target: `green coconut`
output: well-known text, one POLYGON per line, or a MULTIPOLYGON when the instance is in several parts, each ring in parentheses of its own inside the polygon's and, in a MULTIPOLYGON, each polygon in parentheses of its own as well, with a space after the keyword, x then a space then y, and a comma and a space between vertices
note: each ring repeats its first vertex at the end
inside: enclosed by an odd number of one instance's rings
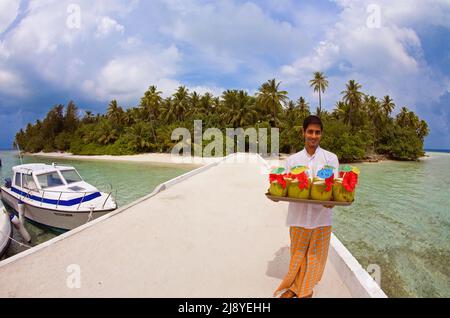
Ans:
MULTIPOLYGON (((287 194, 287 185, 284 189, 282 185, 275 181, 271 183, 268 191, 270 195, 275 196, 285 197, 287 194)), ((271 172, 271 174, 281 175, 284 174, 285 170, 285 168, 283 167, 275 167, 271 172)))
POLYGON ((288 190, 288 186, 287 186, 283 189, 282 185, 276 182, 272 182, 274 183, 271 183, 269 188, 269 192, 272 196, 276 196, 285 197, 287 194, 288 190))
MULTIPOLYGON (((304 189, 300 189, 298 185, 300 181, 293 179, 285 179, 289 182, 287 186, 288 190, 287 196, 292 198, 303 199, 309 199, 310 195, 310 183, 308 178, 308 187, 304 189)), ((308 170, 308 167, 304 166, 297 166, 292 168, 290 171, 293 174, 298 174, 303 173, 308 170)))
POLYGON ((288 188, 287 196, 292 198, 305 199, 309 199, 310 193, 310 187, 304 189, 300 189, 298 186, 298 181, 294 181, 293 183, 292 181, 288 183, 287 190, 288 188))
POLYGON ((311 200, 330 201, 332 198, 332 191, 326 191, 326 184, 324 180, 319 178, 314 178, 314 180, 311 186, 311 200))
POLYGON ((343 178, 339 178, 334 181, 332 188, 333 196, 334 201, 343 202, 353 202, 354 200, 355 195, 355 191, 350 192, 346 190, 342 183, 343 178))

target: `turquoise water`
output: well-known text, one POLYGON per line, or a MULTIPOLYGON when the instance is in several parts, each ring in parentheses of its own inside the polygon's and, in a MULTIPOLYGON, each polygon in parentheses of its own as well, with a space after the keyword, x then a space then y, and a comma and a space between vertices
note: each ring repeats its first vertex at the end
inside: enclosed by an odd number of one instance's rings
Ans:
POLYGON ((450 153, 428 152, 429 157, 420 162, 392 162, 356 164, 361 170, 356 202, 350 207, 340 207, 335 209, 333 224, 335 234, 366 269, 369 264, 378 264, 381 269, 381 287, 389 297, 450 297, 450 153))
MULTIPOLYGON (((113 189, 118 191, 114 195, 119 207, 123 206, 136 200, 150 193, 155 189, 157 185, 174 178, 197 167, 193 165, 185 165, 181 166, 157 164, 118 162, 112 162, 89 160, 50 159, 41 157, 23 157, 23 163, 45 163, 50 164, 56 160, 58 164, 65 164, 74 166, 78 171, 85 181, 97 187, 101 190, 106 190, 109 188, 108 184, 112 185, 113 189)), ((21 163, 16 151, 0 151, 0 157, 3 165, 0 169, 0 179, 11 177, 11 168, 21 163)), ((37 245, 54 237, 58 234, 43 228, 27 223, 26 227, 32 237, 32 246, 37 245)), ((14 242, 7 253, 7 256, 11 256, 25 249, 14 242)), ((13 237, 21 242, 21 238, 15 233, 13 237)))

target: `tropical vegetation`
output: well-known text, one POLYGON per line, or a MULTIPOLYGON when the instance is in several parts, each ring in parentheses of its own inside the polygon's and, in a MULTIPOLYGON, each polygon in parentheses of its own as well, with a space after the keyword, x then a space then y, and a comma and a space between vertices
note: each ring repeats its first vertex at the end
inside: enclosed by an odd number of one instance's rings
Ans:
POLYGON ((311 112, 310 104, 303 96, 294 101, 290 99, 287 91, 280 89, 281 83, 273 79, 262 84, 254 96, 243 90, 226 90, 219 96, 214 96, 210 93, 200 94, 181 85, 171 96, 163 97, 163 92, 152 86, 144 93, 137 106, 124 107, 116 100, 112 100, 107 107, 105 114, 95 114, 87 109, 80 117, 78 108, 72 100, 65 106, 61 104, 52 107, 44 119, 29 124, 16 134, 15 143, 22 150, 33 153, 40 152, 67 151, 75 154, 88 155, 108 154, 113 155, 124 155, 149 152, 169 152, 179 141, 171 139, 172 131, 178 127, 186 127, 193 133, 193 120, 203 120, 203 130, 214 127, 224 132, 226 128, 268 128, 279 127, 280 137, 280 152, 293 153, 303 149, 302 126, 303 120, 312 113, 319 115, 324 123, 324 131, 321 146, 337 154, 340 160, 349 162, 367 159, 372 156, 380 155, 399 160, 415 160, 424 155, 423 149, 424 139, 429 133, 428 125, 406 106, 402 107, 397 115, 393 116, 396 105, 390 96, 377 97, 362 92, 362 85, 354 80, 349 81, 331 111, 322 108, 322 97, 329 85, 326 76, 320 72, 315 72, 309 84, 318 95, 318 105, 315 112, 311 112))

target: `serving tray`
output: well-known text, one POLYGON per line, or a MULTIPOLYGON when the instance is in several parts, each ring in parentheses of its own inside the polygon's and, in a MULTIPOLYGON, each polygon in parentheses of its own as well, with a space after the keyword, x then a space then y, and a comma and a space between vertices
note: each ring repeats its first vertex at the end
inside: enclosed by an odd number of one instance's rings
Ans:
POLYGON ((321 205, 334 206, 348 206, 352 205, 354 201, 350 202, 327 201, 316 200, 306 199, 301 199, 286 197, 282 197, 270 195, 269 193, 265 193, 266 197, 271 200, 275 202, 283 201, 284 202, 290 202, 305 203, 321 205))

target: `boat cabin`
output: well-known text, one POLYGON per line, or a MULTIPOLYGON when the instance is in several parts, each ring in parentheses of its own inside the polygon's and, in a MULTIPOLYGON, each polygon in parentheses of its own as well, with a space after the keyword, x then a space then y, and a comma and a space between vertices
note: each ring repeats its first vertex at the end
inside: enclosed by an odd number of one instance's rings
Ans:
POLYGON ((26 164, 13 167, 13 175, 12 186, 33 191, 45 190, 60 187, 66 187, 82 181, 83 180, 74 167, 68 166, 59 166, 55 164, 50 165, 42 164, 26 164))

